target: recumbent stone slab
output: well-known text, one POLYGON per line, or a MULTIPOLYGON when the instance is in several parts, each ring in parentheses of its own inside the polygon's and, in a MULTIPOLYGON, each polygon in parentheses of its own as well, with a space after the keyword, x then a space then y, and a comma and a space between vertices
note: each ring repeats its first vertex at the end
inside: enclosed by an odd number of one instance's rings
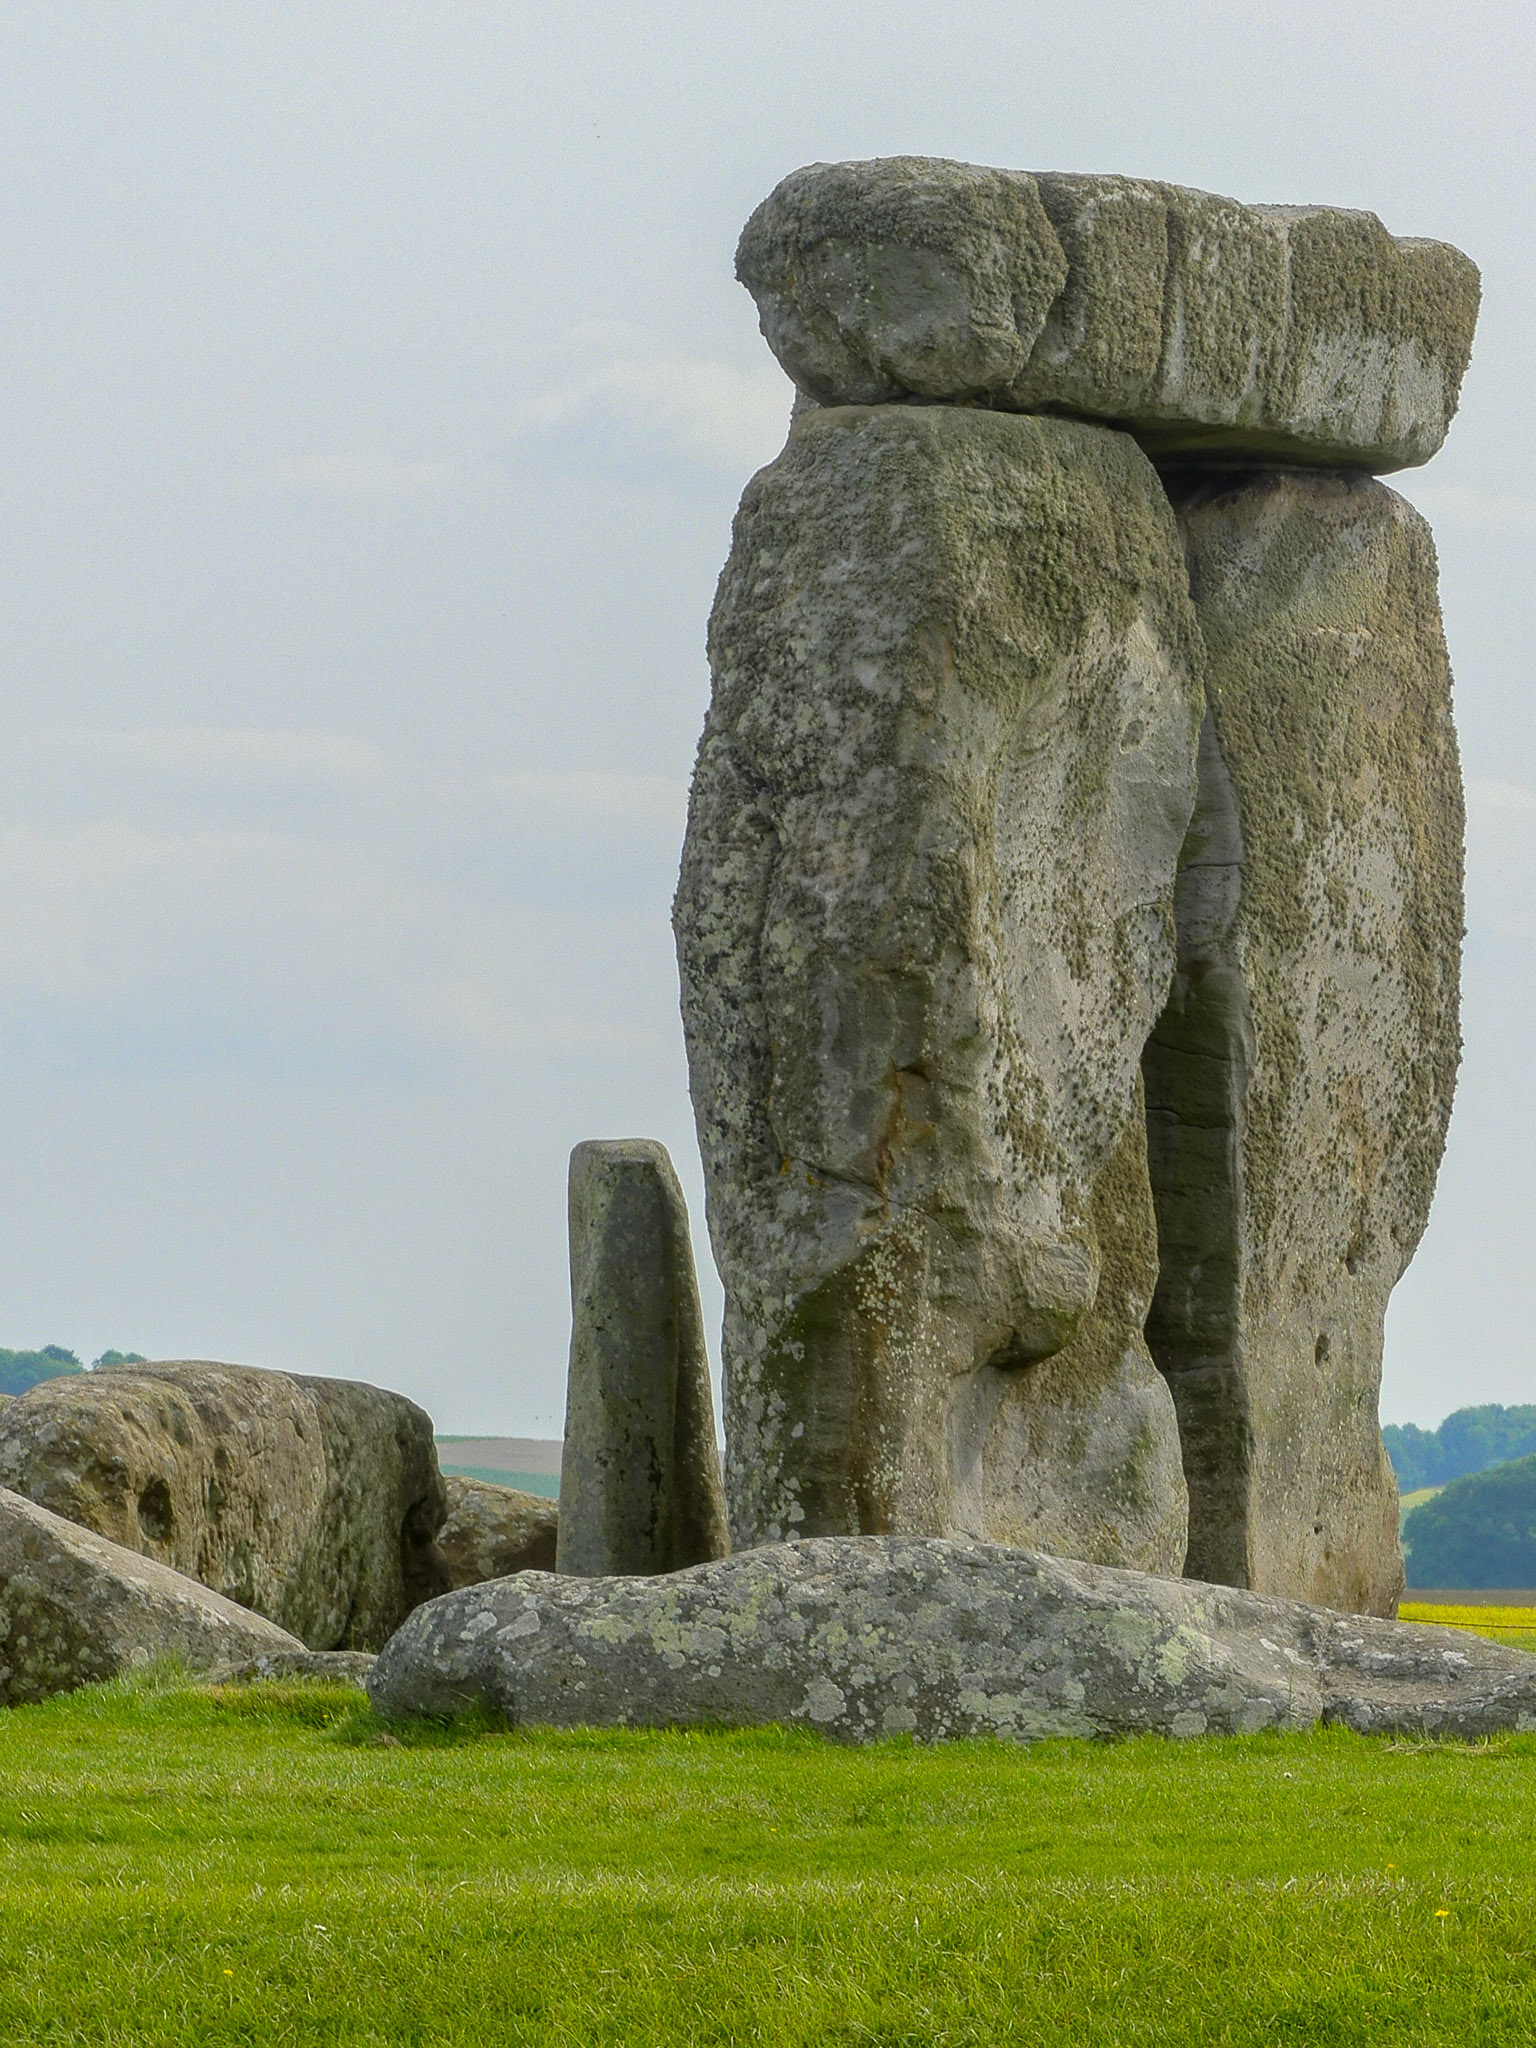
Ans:
POLYGON ((568 1173, 572 1327, 558 1519, 557 1568, 563 1573, 666 1572, 722 1555, 729 1548, 707 1357, 685 1200, 665 1148, 653 1140, 586 1141, 573 1149, 568 1173))
POLYGON ((0 1706, 31 1704, 88 1683, 106 1680, 160 1658, 175 1658, 191 1670, 223 1674, 252 1659, 304 1656, 304 1645, 287 1631, 154 1559, 114 1543, 10 1491, 0 1487, 0 1706))
POLYGON ((1449 244, 1390 235, 1374 214, 1323 207, 1256 206, 1164 183, 1118 177, 998 171, 924 157, 809 166, 785 178, 746 223, 736 270, 757 301, 764 336, 797 386, 822 405, 936 399, 1106 419, 1133 432, 1149 451, 1387 471, 1428 461, 1442 443, 1459 398, 1480 300, 1477 267, 1449 244))
POLYGON ((1041 1514, 1053 1537, 1126 1562, 1177 1568, 1184 1508, 1173 1407, 1140 1338, 1154 1255, 1141 1142, 1138 1058, 1170 981, 1174 866, 1193 803, 1201 657, 1175 520, 1152 468, 1129 438, 1089 425, 943 407, 813 412, 745 494, 710 628, 714 694, 696 768, 675 913, 685 1028, 715 1253, 726 1287, 724 1350, 728 1496, 737 1546, 807 1533, 1016 1533, 1041 1514), (1102 1294, 1094 1191, 1117 1159, 1129 1226, 1122 1277, 1102 1294), (1077 1412, 1049 1414, 1030 1375, 1072 1347, 1057 1377, 1077 1412))
POLYGON ((450 1474, 444 1476, 449 1514, 437 1538, 457 1589, 528 1569, 555 1570, 557 1551, 558 1509, 556 1500, 508 1486, 450 1474))
POLYGON ((41 1383, 6 1406, 0 1417, 0 1483, 107 1538, 186 1573, 285 1628, 311 1649, 376 1649, 419 1600, 448 1589, 452 1579, 434 1540, 447 1508, 428 1416, 406 1398, 365 1385, 200 1360, 106 1368, 41 1383))
POLYGON ((1235 1733, 1336 1721, 1356 1729, 1465 1737, 1536 1728, 1536 1658, 1450 1630, 1344 1616, 1252 1593, 1089 1565, 1007 1548, 939 1540, 854 1538, 775 1544, 669 1577, 575 1581, 532 1573, 446 1596, 419 1609, 382 1652, 366 1684, 376 1709, 385 1716, 450 1715, 478 1704, 517 1726, 806 1726, 848 1743, 901 1733, 921 1739, 1235 1733))

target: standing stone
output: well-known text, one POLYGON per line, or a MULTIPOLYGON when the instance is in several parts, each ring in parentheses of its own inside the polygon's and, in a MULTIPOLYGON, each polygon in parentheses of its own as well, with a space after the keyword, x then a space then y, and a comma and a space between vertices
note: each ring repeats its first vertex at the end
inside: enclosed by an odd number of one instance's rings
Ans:
POLYGON ((1463 810, 1432 542, 1421 518, 1388 488, 1362 477, 1289 474, 1177 480, 1195 601, 1208 652, 1209 713, 1201 743, 1199 800, 1178 883, 1178 977, 1144 1062, 1162 1269, 1147 1334, 1178 1405, 1190 1499, 1189 1575, 1347 1609, 1393 1614, 1402 1586, 1395 1483, 1380 1440, 1377 1405, 1386 1301, 1425 1228, 1457 1072, 1463 810))
POLYGON ((573 1316, 556 1553, 559 1572, 583 1575, 668 1572, 725 1555, 728 1542, 707 1357, 684 1197, 665 1148, 653 1140, 583 1142, 572 1151, 569 1175, 569 1233, 573 1316))
POLYGON ((820 404, 983 399, 994 407, 1097 418, 1130 430, 1151 452, 1389 470, 1427 461, 1441 445, 1457 405, 1480 299, 1477 267, 1449 244, 1392 236, 1372 213, 1323 207, 1255 206, 1165 183, 1120 177, 999 171, 928 157, 810 165, 787 176, 747 222, 737 253, 737 274, 755 297, 765 338, 799 389, 820 404))
POLYGON ((428 1415, 404 1397, 367 1385, 203 1361, 124 1365, 42 1382, 7 1405, 0 1419, 0 1483, 64 1517, 190 1576, 290 1631, 311 1649, 377 1649, 418 1602, 449 1589, 450 1574, 435 1540, 447 1507, 428 1415))
POLYGON ((1094 1204, 1112 1162, 1130 1185, 1121 1203, 1146 1218, 1145 1168, 1129 1135, 1140 1121, 1137 1061, 1170 982, 1174 868, 1193 802, 1201 659, 1177 528, 1154 471, 1129 438, 1099 427, 952 407, 813 411, 745 494, 710 628, 714 696, 698 758, 675 912, 685 1029, 716 1257, 726 1285, 724 1356, 729 1505, 737 1547, 808 1533, 983 1533, 1038 1522, 1101 1556, 1173 1568, 1183 1507, 1172 1406, 1140 1347, 1140 1304, 1150 1285, 1150 1228, 1096 1308, 1106 1261, 1094 1204), (1033 1394, 1042 1361, 1071 1350, 1057 1376, 1075 1406, 1071 1421, 1045 1419, 1033 1394))

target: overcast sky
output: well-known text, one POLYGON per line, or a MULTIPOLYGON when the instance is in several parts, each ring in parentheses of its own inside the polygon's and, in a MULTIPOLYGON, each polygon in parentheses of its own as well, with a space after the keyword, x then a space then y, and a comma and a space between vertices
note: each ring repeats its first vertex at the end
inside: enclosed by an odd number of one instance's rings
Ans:
POLYGON ((309 0, 9 0, 0 42, 0 1343, 208 1356, 375 1379, 423 1400, 444 1430, 559 1433, 568 1324, 563 1185, 568 1148, 583 1136, 653 1134, 674 1151, 707 1261, 667 919, 693 749, 707 695, 703 626, 741 485, 780 445, 789 396, 731 268, 740 223, 781 175, 805 161, 918 151, 1013 167, 1135 172, 1260 200, 1371 207, 1394 232, 1450 238, 1483 266, 1485 308, 1461 416, 1441 457, 1401 485, 1436 526, 1471 808, 1464 1073, 1433 1221, 1389 1318, 1383 1418, 1431 1422, 1465 1401, 1536 1399, 1536 1080, 1526 1055, 1536 1000, 1536 712, 1529 680, 1536 526, 1536 272, 1530 111, 1536 12, 1527 5, 1101 0, 1054 4, 434 4, 309 0))

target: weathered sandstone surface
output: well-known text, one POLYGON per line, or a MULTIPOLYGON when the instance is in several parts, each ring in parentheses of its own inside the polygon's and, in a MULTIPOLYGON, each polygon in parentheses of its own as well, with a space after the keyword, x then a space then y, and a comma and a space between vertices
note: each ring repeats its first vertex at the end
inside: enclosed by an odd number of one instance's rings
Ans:
POLYGON ((737 1546, 801 1534, 1050 1532, 1120 1562, 1176 1566, 1184 1509, 1173 1407, 1139 1336, 1153 1260, 1137 1064, 1170 982, 1174 869, 1194 801, 1202 662, 1177 527, 1155 473, 1130 438, 1090 425, 950 407, 885 407, 812 412, 745 494, 710 628, 714 694, 696 769, 675 914, 686 1035, 714 1246, 727 1293, 724 1347, 728 1495, 737 1546), (1095 1200, 1126 1220, 1125 1243, 1105 1254, 1095 1200))
POLYGON ((1395 1484, 1379 1438, 1377 1405, 1386 1301, 1425 1229, 1456 1075, 1463 809, 1431 538, 1416 512, 1371 479, 1290 474, 1177 479, 1195 603, 1208 655, 1209 713, 1201 745, 1200 794, 1177 890, 1179 972, 1144 1062, 1162 1265, 1147 1336, 1177 1400, 1190 1491, 1190 1574, 1341 1608, 1393 1614, 1402 1585, 1395 1484))
POLYGON ((1480 295, 1477 268, 1449 244, 1392 237, 1373 214, 1322 207, 1254 206, 1164 183, 1117 177, 999 171, 924 157, 809 166, 786 177, 748 221, 737 254, 737 274, 755 296, 765 338, 799 388, 823 405, 935 399, 1104 419, 1130 430, 1151 451, 1387 471, 1428 461, 1445 439, 1468 361, 1480 295))
POLYGON ((191 1670, 220 1674, 254 1658, 303 1654, 303 1644, 278 1626, 163 1564, 111 1541, 0 1487, 0 1706, 25 1705, 111 1677, 159 1658, 176 1658, 191 1670))
POLYGON ((558 1508, 555 1500, 515 1488, 453 1475, 445 1475, 448 1514, 437 1540, 447 1562, 455 1589, 526 1570, 553 1571, 556 1566, 558 1508))
POLYGON ((573 1149, 568 1173, 572 1327, 557 1537, 558 1570, 565 1573, 666 1572, 723 1555, 729 1547, 706 1348, 685 1202, 665 1148, 651 1139, 583 1142, 573 1149))
POLYGON ((1143 1332, 1158 1274, 1156 1222, 1148 1173, 1146 1132, 1139 1089, 1119 1147, 1093 1187, 1088 1214, 1101 1261, 1096 1299, 1070 1343, 1028 1369, 999 1375, 996 1406, 981 1451, 982 1535, 995 1542, 1173 1577, 1183 1570, 1187 1547, 1187 1496, 1175 1413, 1166 1383, 1153 1364, 1143 1332))
POLYGON ((937 1540, 860 1538, 777 1544, 669 1577, 575 1581, 535 1574, 455 1593, 420 1608, 382 1652, 367 1683, 374 1706, 384 1715, 451 1714, 477 1702, 517 1725, 807 1725, 849 1743, 901 1732, 927 1741, 981 1735, 1025 1739, 1159 1733, 1182 1736, 1339 1722, 1362 1731, 1394 1730, 1462 1737, 1536 1728, 1536 1662, 1528 1654, 1441 1629, 1345 1616, 1254 1593, 1065 1561, 1018 1550, 937 1540))
POLYGON ((7 1405, 0 1419, 0 1482, 73 1522, 188 1575, 286 1629, 312 1649, 377 1649, 418 1601, 448 1589, 452 1581, 435 1539, 447 1509, 428 1416, 403 1397, 364 1385, 199 1361, 113 1367, 41 1383, 7 1405))

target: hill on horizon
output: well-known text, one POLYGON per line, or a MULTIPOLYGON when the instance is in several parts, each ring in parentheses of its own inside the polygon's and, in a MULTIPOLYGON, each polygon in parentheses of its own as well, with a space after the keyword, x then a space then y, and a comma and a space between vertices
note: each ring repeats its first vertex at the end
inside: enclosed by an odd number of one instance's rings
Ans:
POLYGON ((1405 1517, 1402 1531, 1408 1579, 1415 1586, 1476 1589, 1536 1586, 1536 1454, 1454 1479, 1405 1517))
POLYGON ((1425 1430, 1414 1424, 1383 1426, 1382 1436, 1402 1494, 1448 1483, 1507 1461, 1536 1454, 1536 1405, 1507 1406, 1493 1403, 1459 1409, 1445 1418, 1436 1430, 1425 1430))

